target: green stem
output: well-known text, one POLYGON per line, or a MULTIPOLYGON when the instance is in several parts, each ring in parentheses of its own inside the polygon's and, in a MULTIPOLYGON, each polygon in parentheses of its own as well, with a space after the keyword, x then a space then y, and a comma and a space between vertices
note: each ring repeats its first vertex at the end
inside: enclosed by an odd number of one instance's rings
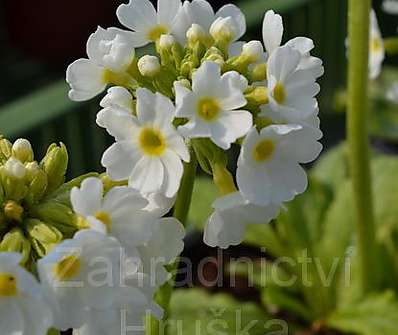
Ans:
POLYGON ((375 257, 376 249, 374 215, 371 182, 369 144, 367 123, 368 119, 368 79, 369 45, 369 27, 371 0, 349 0, 349 61, 347 129, 350 152, 350 165, 353 187, 358 235, 358 254, 360 261, 362 287, 365 293, 375 288, 375 263, 375 257))
MULTIPOLYGON (((191 202, 197 166, 197 160, 194 152, 190 149, 191 158, 190 162, 184 164, 184 172, 174 207, 173 216, 181 222, 185 227, 187 224, 187 219, 191 202)), ((169 307, 174 285, 176 273, 178 266, 178 261, 169 267, 170 272, 173 273, 173 278, 160 289, 156 296, 156 301, 164 310, 164 320, 167 321, 169 314, 169 307)), ((150 316, 150 322, 146 324, 148 328, 147 335, 169 334, 166 327, 165 332, 160 332, 160 322, 150 316)))

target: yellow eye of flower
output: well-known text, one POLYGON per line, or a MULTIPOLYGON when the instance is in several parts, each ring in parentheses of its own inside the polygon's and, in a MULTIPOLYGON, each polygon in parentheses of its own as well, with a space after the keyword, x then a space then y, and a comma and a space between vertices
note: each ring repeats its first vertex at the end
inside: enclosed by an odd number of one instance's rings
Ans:
POLYGON ((372 52, 379 52, 382 48, 382 41, 378 38, 374 37, 373 39, 372 37, 371 44, 371 48, 372 52))
POLYGON ((265 139, 267 140, 262 140, 261 142, 257 143, 253 150, 253 157, 255 161, 259 162, 263 162, 268 160, 272 158, 272 156, 275 150, 275 145, 273 141, 271 140, 265 139))
POLYGON ((56 277, 61 281, 65 281, 70 280, 77 276, 78 275, 80 271, 81 263, 79 258, 73 255, 70 255, 63 258, 56 264, 55 265, 53 270, 56 277))
POLYGON ((279 81, 275 86, 273 92, 274 99, 276 100, 278 104, 283 104, 286 100, 287 97, 285 88, 284 87, 279 81))
POLYGON ((12 274, 4 273, 0 273, 0 297, 8 297, 15 296, 17 293, 17 286, 16 279, 12 274))
POLYGON ((112 223, 112 219, 110 215, 107 212, 103 211, 99 211, 95 213, 95 218, 103 223, 106 226, 108 233, 111 229, 112 223))
POLYGON ((221 110, 220 106, 219 105, 215 99, 211 98, 205 98, 201 100, 198 102, 197 113, 203 120, 208 121, 212 121, 217 118, 221 110))
POLYGON ((163 154, 166 148, 166 141, 164 137, 161 132, 155 129, 151 128, 144 128, 141 132, 139 136, 139 144, 144 153, 148 155, 159 156, 163 154))
POLYGON ((166 34, 170 31, 169 30, 166 26, 158 25, 148 32, 147 37, 150 41, 156 42, 161 36, 161 35, 166 34))

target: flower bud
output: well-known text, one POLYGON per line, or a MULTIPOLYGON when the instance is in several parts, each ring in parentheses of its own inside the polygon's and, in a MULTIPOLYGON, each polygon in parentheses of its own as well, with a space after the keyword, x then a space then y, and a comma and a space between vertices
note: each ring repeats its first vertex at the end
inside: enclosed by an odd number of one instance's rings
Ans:
POLYGON ((26 221, 27 232, 32 244, 32 246, 40 257, 44 257, 48 252, 52 250, 54 246, 55 246, 61 242, 63 238, 63 234, 59 230, 52 226, 48 225, 41 221, 36 219, 30 219, 26 221))
POLYGON ((26 201, 30 204, 37 203, 44 195, 47 189, 47 175, 39 166, 37 162, 31 162, 27 164, 26 163, 27 177, 30 183, 26 201))
POLYGON ((5 138, 1 138, 1 135, 0 138, 0 163, 4 163, 3 164, 11 157, 12 151, 12 143, 6 139, 5 138))
POLYGON ((213 23, 210 28, 210 33, 216 42, 228 44, 233 41, 236 35, 236 33, 234 25, 235 24, 232 18, 230 17, 224 17, 226 18, 218 17, 213 23))
POLYGON ((47 191, 46 189, 47 194, 52 192, 64 183, 66 170, 68 165, 68 153, 65 145, 61 142, 60 146, 53 144, 49 147, 46 155, 41 162, 41 167, 47 175, 48 181, 47 191))
POLYGON ((5 252, 16 252, 22 254, 23 257, 21 261, 22 266, 28 261, 30 253, 31 247, 30 243, 25 237, 23 231, 18 228, 14 228, 6 234, 1 241, 0 246, 0 251, 5 252))
POLYGON ((21 138, 15 141, 12 147, 12 155, 23 163, 33 161, 34 157, 34 155, 32 147, 29 141, 21 138))
POLYGON ((4 205, 3 211, 6 219, 9 220, 20 222, 22 221, 24 210, 22 206, 16 202, 12 200, 8 200, 4 205))
POLYGON ((176 44, 176 40, 175 39, 172 35, 168 34, 162 34, 159 41, 159 47, 163 49, 169 49, 174 45, 176 44))
POLYGON ((26 173, 26 169, 24 165, 17 159, 13 157, 12 157, 7 160, 7 161, 3 167, 3 170, 7 176, 13 178, 18 179, 22 179, 25 177, 26 173))
POLYGON ((222 53, 219 49, 215 47, 212 47, 208 49, 202 60, 202 62, 206 61, 210 61, 214 62, 218 64, 222 67, 223 66, 225 62, 224 57, 222 53))
POLYGON ((138 62, 138 67, 141 74, 142 75, 146 77, 153 77, 158 74, 160 73, 161 68, 159 60, 156 56, 146 55, 142 57, 141 57, 138 62))
POLYGON ((200 25, 196 24, 192 24, 192 25, 188 30, 186 34, 187 40, 188 38, 188 43, 192 45, 193 44, 198 42, 203 41, 206 39, 206 33, 204 29, 200 25))
POLYGON ((242 50, 242 55, 246 58, 248 62, 253 63, 257 62, 261 58, 264 53, 264 49, 262 43, 259 41, 253 40, 243 45, 242 50))
POLYGON ((224 165, 215 163, 212 167, 213 177, 213 179, 215 184, 222 195, 226 195, 231 193, 236 192, 236 188, 232 175, 224 165))
POLYGON ((265 63, 260 63, 262 64, 257 64, 251 69, 249 74, 251 81, 256 82, 263 81, 267 79, 267 64, 265 63))
POLYGON ((245 97, 247 100, 249 105, 253 105, 257 107, 261 105, 269 104, 268 91, 267 87, 261 86, 259 86, 254 88, 251 92, 245 95, 245 97))

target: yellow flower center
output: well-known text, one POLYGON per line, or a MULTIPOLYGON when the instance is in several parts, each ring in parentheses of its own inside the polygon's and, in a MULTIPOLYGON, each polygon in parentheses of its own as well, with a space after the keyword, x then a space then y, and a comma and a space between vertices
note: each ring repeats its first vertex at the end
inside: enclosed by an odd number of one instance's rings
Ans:
POLYGON ((217 101, 213 98, 204 98, 199 101, 197 109, 197 114, 204 120, 210 122, 216 119, 220 113, 221 109, 217 101))
POLYGON ((155 156, 159 156, 163 154, 166 148, 166 141, 164 137, 161 132, 153 128, 144 128, 141 132, 139 136, 139 144, 142 150, 145 154, 155 156))
POLYGON ((170 31, 169 30, 166 26, 160 25, 158 25, 148 32, 147 37, 150 41, 156 42, 161 36, 161 35, 166 34, 170 31))
POLYGON ((55 265, 53 270, 56 277, 61 281, 65 281, 70 280, 77 276, 78 275, 80 271, 81 265, 80 259, 74 255, 70 255, 63 258, 56 264, 55 265))
POLYGON ((15 296, 17 293, 16 279, 12 274, 6 273, 0 273, 0 297, 8 297, 15 296))
POLYGON ((275 145, 273 141, 268 139, 266 139, 256 144, 256 145, 253 150, 253 157, 255 161, 259 162, 263 162, 269 160, 272 156, 275 150, 275 145))
POLYGON ((279 104, 283 104, 286 100, 287 94, 286 96, 286 91, 282 83, 278 82, 275 86, 273 90, 273 94, 275 101, 279 104))
POLYGON ((375 37, 373 39, 372 37, 371 44, 371 48, 372 52, 376 53, 380 51, 382 48, 382 42, 379 38, 375 37))
POLYGON ((95 213, 95 218, 103 223, 106 227, 108 232, 111 231, 112 223, 112 219, 110 215, 107 212, 103 211, 99 211, 95 213))

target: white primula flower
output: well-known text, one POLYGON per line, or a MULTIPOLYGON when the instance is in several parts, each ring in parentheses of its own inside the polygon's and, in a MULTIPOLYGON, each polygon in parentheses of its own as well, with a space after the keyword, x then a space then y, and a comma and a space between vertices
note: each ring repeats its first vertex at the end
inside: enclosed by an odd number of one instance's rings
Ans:
POLYGON ((157 11, 149 0, 130 0, 128 4, 121 4, 117 10, 117 16, 120 22, 126 27, 134 31, 133 34, 133 45, 136 47, 141 47, 152 42, 156 42, 164 34, 170 34, 178 36, 179 28, 177 24, 177 17, 181 8, 181 0, 158 0, 157 5, 157 11))
POLYGON ((275 50, 271 55, 269 60, 267 69, 268 85, 269 106, 275 113, 279 113, 281 118, 285 118, 289 122, 295 123, 299 120, 306 119, 318 109, 318 104, 315 96, 319 93, 320 87, 316 82, 312 72, 304 69, 297 69, 301 59, 300 53, 296 50, 288 46, 283 46, 275 50))
POLYGON ((98 27, 95 33, 91 34, 87 43, 87 51, 88 59, 79 59, 68 66, 66 73, 66 80, 70 86, 69 97, 75 101, 82 101, 91 99, 103 91, 112 80, 112 75, 124 72, 130 65, 135 55, 135 50, 132 44, 132 33, 115 28, 111 28, 105 29, 98 27))
POLYGON ((369 71, 369 75, 370 79, 376 79, 380 75, 382 67, 383 62, 385 58, 385 54, 384 43, 379 26, 375 11, 372 9, 370 20, 370 42, 369 71))
POLYGON ((82 326, 89 314, 91 308, 104 310, 113 306, 115 299, 119 296, 118 289, 122 289, 126 295, 131 294, 130 301, 137 299, 141 300, 141 290, 126 290, 121 285, 122 281, 121 274, 121 256, 122 250, 119 242, 115 239, 91 230, 84 230, 75 234, 73 239, 65 240, 58 245, 48 254, 38 261, 38 271, 45 295, 51 306, 54 316, 54 327, 63 330, 70 328, 78 328, 82 326))
POLYGON ((13 157, 10 157, 7 161, 1 168, 5 173, 7 175, 13 178, 19 179, 23 179, 26 175, 27 171, 25 165, 21 163, 21 161, 13 157))
POLYGON ((71 202, 74 210, 79 216, 85 220, 90 228, 106 234, 106 233, 116 238, 121 242, 122 246, 126 248, 143 244, 149 241, 152 235, 152 231, 158 217, 144 209, 148 206, 148 201, 135 190, 126 186, 114 187, 104 195, 103 184, 101 179, 91 177, 84 180, 79 188, 75 186, 71 191, 71 202))
POLYGON ((137 117, 122 110, 109 110, 98 113, 97 124, 107 129, 110 134, 115 137, 116 141, 104 154, 102 158, 102 163, 111 179, 118 181, 129 180, 129 185, 143 194, 160 193, 169 198, 173 198, 179 187, 183 171, 182 161, 189 161, 189 153, 183 139, 177 132, 172 123, 175 113, 175 107, 169 99, 159 93, 155 94, 146 89, 137 89, 137 117))
POLYGON ((231 71, 221 75, 220 67, 216 63, 210 62, 204 62, 201 66, 194 74, 192 80, 192 91, 179 84, 175 84, 177 109, 176 114, 177 117, 188 118, 188 123, 178 128, 179 132, 185 137, 190 138, 210 138, 215 144, 224 149, 229 149, 232 143, 239 138, 244 136, 250 129, 252 125, 252 115, 247 111, 238 109, 244 107, 247 103, 243 93, 244 90, 247 86, 247 81, 236 72, 231 71))
POLYGON ((301 125, 273 125, 263 128, 259 134, 254 127, 245 138, 238 161, 237 177, 237 181, 240 191, 243 195, 250 203, 262 206, 273 204, 279 205, 283 202, 292 200, 295 196, 304 192, 307 187, 307 176, 305 170, 299 165, 302 163, 308 163, 316 159, 322 149, 322 145, 318 142, 317 133, 310 127, 303 128, 301 125))
POLYGON ((114 108, 125 109, 128 113, 132 109, 133 103, 133 98, 130 92, 126 88, 118 86, 115 86, 108 89, 107 93, 101 101, 100 106, 104 108, 114 108))
POLYGON ((228 4, 222 7, 215 13, 210 3, 204 0, 194 0, 191 2, 185 1, 177 21, 181 32, 188 32, 190 28, 194 25, 195 31, 204 32, 209 38, 211 33, 217 38, 218 33, 227 34, 228 40, 227 42, 232 42, 236 41, 244 35, 246 31, 246 20, 244 15, 238 7, 232 4, 228 4))
POLYGON ((272 204, 264 206, 258 206, 252 204, 244 198, 240 192, 236 192, 227 195, 216 200, 212 205, 215 210, 208 220, 204 233, 204 242, 211 247, 227 248, 232 245, 238 245, 243 241, 247 224, 267 224, 279 214, 280 206, 272 204))
POLYGON ((391 14, 398 14, 398 1, 396 0, 384 0, 383 3, 383 10, 388 13, 391 14))
MULTIPOLYGON (((310 53, 314 48, 314 44, 311 39, 304 37, 296 37, 284 44, 300 52, 301 59, 297 69, 303 69, 311 71, 316 79, 324 74, 322 62, 319 58, 311 56, 310 53)), ((269 56, 281 46, 284 30, 282 17, 271 10, 270 10, 265 13, 263 24, 263 40, 265 48, 269 56)))
POLYGON ((398 103, 398 81, 391 86, 387 92, 387 99, 392 102, 394 103, 398 103))
POLYGON ((161 217, 165 215, 173 208, 176 198, 176 196, 169 198, 160 193, 151 193, 147 194, 142 194, 143 197, 148 201, 148 205, 145 208, 145 210, 150 212, 154 215, 161 217))
POLYGON ((52 311, 43 298, 42 288, 33 275, 19 265, 22 259, 22 254, 4 252, 0 254, 0 334, 5 335, 30 334, 35 335, 41 335, 46 334, 48 330, 52 325, 52 311))

